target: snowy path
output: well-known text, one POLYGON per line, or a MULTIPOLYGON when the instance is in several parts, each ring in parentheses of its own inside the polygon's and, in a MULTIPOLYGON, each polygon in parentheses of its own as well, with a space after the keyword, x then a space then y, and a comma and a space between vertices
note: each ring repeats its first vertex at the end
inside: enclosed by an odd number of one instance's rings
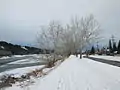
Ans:
MULTIPOLYGON (((29 90, 120 90, 120 68, 118 67, 113 66, 98 62, 94 61, 84 58, 80 60, 81 59, 74 57, 76 56, 72 56, 65 61, 58 67, 50 73, 50 74, 43 78, 35 81, 37 82, 33 85, 29 86, 29 90)), ((24 90, 14 85, 13 87, 6 89, 9 90, 24 90)))

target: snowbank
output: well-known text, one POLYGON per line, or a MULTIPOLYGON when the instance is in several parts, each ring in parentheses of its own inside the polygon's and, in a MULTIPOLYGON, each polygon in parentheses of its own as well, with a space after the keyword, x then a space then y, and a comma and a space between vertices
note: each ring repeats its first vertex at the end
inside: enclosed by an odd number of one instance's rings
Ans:
POLYGON ((14 70, 7 71, 0 73, 0 76, 8 74, 6 75, 13 75, 15 77, 19 77, 26 74, 27 73, 31 72, 37 69, 39 69, 45 66, 46 65, 42 65, 40 66, 34 66, 22 68, 12 69, 14 70))
POLYGON ((0 59, 7 59, 11 57, 8 56, 2 56, 4 57, 0 57, 0 59))
POLYGON ((24 59, 20 60, 9 63, 7 64, 27 64, 34 63, 38 63, 42 62, 42 60, 34 59, 24 59))
MULTIPOLYGON (((70 56, 69 58, 65 60, 62 64, 50 73, 45 77, 41 79, 36 79, 36 83, 34 85, 30 85, 30 86, 26 88, 29 90, 120 90, 120 68, 118 67, 113 66, 106 64, 94 61, 84 58, 80 60, 81 59, 74 57, 76 56, 70 56)), ((25 90, 24 88, 21 88, 15 85, 12 85, 14 86, 6 89, 7 90, 25 90)))

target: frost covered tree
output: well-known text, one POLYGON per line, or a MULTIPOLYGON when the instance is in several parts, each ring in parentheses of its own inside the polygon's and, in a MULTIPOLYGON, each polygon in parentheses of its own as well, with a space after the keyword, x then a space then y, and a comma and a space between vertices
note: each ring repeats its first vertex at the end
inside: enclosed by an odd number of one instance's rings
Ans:
POLYGON ((58 47, 57 45, 58 51, 59 53, 67 56, 72 55, 70 54, 75 54, 79 46, 78 45, 80 44, 76 44, 79 42, 75 41, 79 39, 76 39, 77 35, 76 35, 74 30, 71 29, 70 25, 66 25, 64 28, 61 38, 59 40, 58 47))
POLYGON ((89 44, 95 40, 98 39, 100 28, 100 26, 97 21, 94 17, 95 16, 91 15, 90 16, 83 18, 79 19, 78 17, 73 18, 72 20, 71 27, 72 31, 74 31, 75 40, 76 44, 76 48, 79 50, 80 54, 80 58, 82 58, 82 50, 89 44))
POLYGON ((51 21, 48 25, 44 26, 41 26, 41 30, 37 37, 37 43, 39 48, 43 49, 45 54, 45 58, 50 62, 55 62, 56 60, 56 58, 58 58, 56 54, 57 54, 56 50, 57 52, 57 45, 62 33, 62 26, 59 21, 51 21), (49 55, 48 53, 49 50, 49 55))
POLYGON ((54 50, 55 51, 57 43, 58 43, 58 40, 60 36, 62 33, 62 27, 59 21, 52 21, 48 24, 50 25, 42 26, 41 25, 41 29, 40 32, 37 37, 37 42, 40 48, 50 50, 54 50))
POLYGON ((90 15, 90 16, 83 18, 77 18, 79 17, 72 18, 70 23, 65 25, 66 26, 63 26, 59 23, 55 21, 50 22, 49 25, 48 25, 43 28, 42 26, 41 30, 42 30, 40 35, 38 36, 40 36, 38 40, 39 44, 46 49, 51 49, 49 48, 53 49, 55 54, 59 54, 63 55, 68 56, 71 54, 75 54, 77 51, 77 53, 80 52, 80 58, 82 58, 82 50, 89 44, 98 38, 98 33, 100 29, 100 27, 98 23, 94 18, 93 15, 90 15))

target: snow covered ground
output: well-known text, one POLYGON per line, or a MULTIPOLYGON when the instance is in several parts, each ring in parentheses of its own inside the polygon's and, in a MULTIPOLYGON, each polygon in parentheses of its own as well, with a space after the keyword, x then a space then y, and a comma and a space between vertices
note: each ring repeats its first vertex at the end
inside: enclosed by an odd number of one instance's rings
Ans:
MULTIPOLYGON (((27 56, 31 56, 40 57, 36 54, 32 54, 28 55, 19 55, 7 56, 0 57, 0 59, 5 59, 17 57, 22 57, 27 56)), ((41 55, 40 54, 40 56, 41 56, 41 55)))
MULTIPOLYGON (((15 61, 7 64, 22 64, 35 63, 40 63, 40 60, 38 59, 22 59, 24 60, 15 61)), ((42 61, 42 60, 41 59, 41 61, 42 61)))
POLYGON ((13 75, 15 77, 19 77, 26 74, 27 73, 31 72, 37 69, 39 69, 45 66, 43 65, 39 65, 41 66, 33 66, 29 67, 19 68, 7 71, 0 73, 0 76, 5 75, 13 75))
MULTIPOLYGON (((48 63, 46 62, 48 61, 44 61, 42 58, 42 55, 34 54, 32 55, 17 55, 17 58, 16 55, 11 58, 10 57, 11 62, 6 63, 2 65, 0 65, 0 75, 3 75, 3 72, 5 74, 9 74, 10 71, 10 75, 12 71, 13 73, 15 70, 15 74, 17 70, 19 72, 21 73, 22 70, 30 72, 29 71, 28 67, 29 68, 33 70, 35 65, 36 68, 37 66, 39 70, 39 65, 41 67, 42 66, 48 63)), ((4 62, 4 60, 6 60, 7 62, 7 59, 3 59, 3 60, 0 60, 4 62)))
POLYGON ((10 57, 8 56, 1 57, 0 59, 3 60, 11 58, 12 59, 13 57, 13 59, 17 57, 19 57, 19 59, 21 58, 22 59, 20 60, 15 60, 15 61, 8 63, 9 64, 25 64, 34 63, 38 63, 43 62, 42 57, 42 55, 34 54, 30 54, 32 55, 15 55, 10 57), (23 59, 22 58, 22 57, 25 57, 26 56, 29 58, 23 59), (32 56, 30 57, 27 56, 32 56))
POLYGON ((26 88, 21 88, 18 86, 16 86, 16 84, 11 87, 6 89, 7 90, 120 90, 120 68, 118 67, 113 66, 106 64, 94 61, 85 58, 81 59, 80 59, 74 56, 70 56, 69 58, 65 60, 62 64, 55 69, 51 71, 48 75, 42 78, 36 79, 34 84, 29 86, 26 88))
POLYGON ((17 57, 23 57, 27 55, 14 55, 12 56, 6 56, 0 57, 0 60, 5 59, 7 59, 17 57))
POLYGON ((2 56, 4 57, 0 57, 0 59, 7 59, 11 57, 8 56, 2 56))
MULTIPOLYGON (((9 65, 14 65, 12 64, 16 65, 20 64, 24 64, 28 65, 26 64, 39 63, 44 61, 41 59, 41 55, 33 54, 31 55, 16 55, 12 56, 13 58, 18 57, 30 56, 34 56, 32 57, 28 57, 30 58, 23 59, 16 61, 11 62, 4 65, 1 65, 0 67, 7 67, 9 65)), ((35 65, 37 66, 33 66, 29 67, 31 66, 28 67, 18 68, 7 70, 1 73, 0 72, 0 76, 8 74, 11 75, 20 76, 25 74, 26 73, 33 71, 37 69, 39 69, 45 66, 46 65, 35 65)))
POLYGON ((120 61, 120 56, 111 56, 99 55, 90 55, 90 57, 99 58, 103 59, 116 61, 120 61))
POLYGON ((41 55, 34 54, 32 55, 25 55, 21 56, 21 55, 14 56, 14 57, 18 57, 29 56, 34 56, 31 58, 29 58, 16 61, 9 63, 7 64, 25 64, 34 63, 38 63, 43 62, 42 57, 41 55))

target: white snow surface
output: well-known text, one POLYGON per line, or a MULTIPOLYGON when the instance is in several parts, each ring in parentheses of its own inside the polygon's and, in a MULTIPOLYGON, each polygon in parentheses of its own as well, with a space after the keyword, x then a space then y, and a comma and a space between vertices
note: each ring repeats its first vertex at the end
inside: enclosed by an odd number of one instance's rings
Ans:
MULTIPOLYGON (((40 60, 36 59, 23 59, 21 60, 20 60, 9 63, 7 64, 25 64, 36 63, 40 63, 40 60)), ((42 63, 42 60, 41 61, 42 63)))
POLYGON ((0 59, 7 59, 13 57, 23 57, 28 55, 12 55, 14 56, 9 57, 11 56, 6 56, 0 57, 0 59))
POLYGON ((44 61, 40 58, 43 56, 35 54, 34 54, 32 55, 22 55, 24 56, 20 55, 16 55, 13 57, 20 57, 29 56, 33 56, 33 58, 29 58, 16 61, 8 63, 9 64, 24 64, 37 63, 43 62, 44 61))
POLYGON ((25 50, 29 50, 23 46, 21 48, 25 50))
POLYGON ((16 55, 10 56, 12 57, 7 56, 0 57, 0 59, 7 59, 13 57, 11 58, 18 57, 32 56, 38 58, 42 57, 42 55, 41 54, 37 55, 39 54, 31 54, 29 55, 16 55))
POLYGON ((45 66, 43 65, 39 65, 41 66, 33 66, 29 67, 19 68, 7 71, 0 73, 0 76, 5 75, 13 75, 15 77, 19 77, 26 74, 27 73, 31 72, 37 69, 39 69, 45 66))
MULTIPOLYGON (((65 60, 62 64, 52 71, 46 76, 44 78, 36 79, 36 83, 33 84, 35 85, 30 85, 27 90, 120 90, 120 68, 110 65, 94 61, 93 61, 89 59, 85 59, 87 58, 80 59, 74 56, 70 56, 69 58, 65 60)), ((12 87, 5 89, 8 90, 26 90, 23 88, 21 88, 15 85, 12 86, 12 87)))
POLYGON ((2 49, 5 49, 4 46, 1 46, 2 49))
POLYGON ((0 59, 7 59, 11 57, 8 56, 2 56, 4 57, 0 57, 0 59))
POLYGON ((116 61, 120 61, 120 56, 112 56, 100 55, 90 55, 90 57, 101 58, 101 59, 110 60, 116 61))

